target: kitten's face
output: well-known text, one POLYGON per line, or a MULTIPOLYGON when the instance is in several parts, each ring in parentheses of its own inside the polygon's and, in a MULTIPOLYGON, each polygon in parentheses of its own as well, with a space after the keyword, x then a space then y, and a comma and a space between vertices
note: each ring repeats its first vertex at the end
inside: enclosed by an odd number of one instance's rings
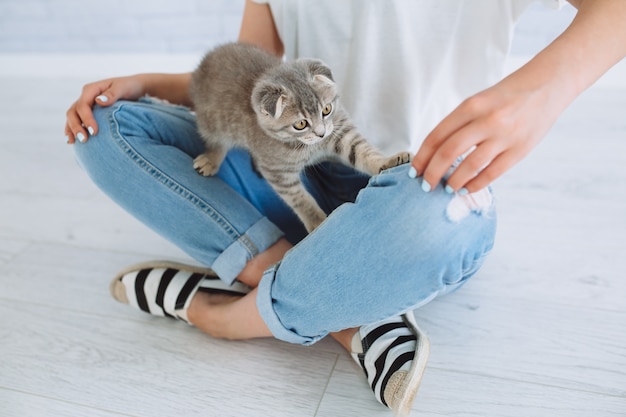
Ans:
POLYGON ((318 97, 305 99, 287 96, 282 100, 285 102, 283 111, 278 119, 271 120, 266 120, 267 124, 279 130, 275 130, 277 138, 284 141, 288 141, 296 139, 306 145, 312 145, 321 141, 330 135, 334 128, 333 121, 333 115, 336 103, 336 96, 332 94, 329 94, 318 97))
MULTIPOLYGON (((281 141, 288 142, 298 141, 306 145, 312 145, 320 142, 329 136, 334 129, 333 116, 337 102, 337 94, 334 82, 329 76, 311 71, 308 65, 317 61, 308 61, 302 65, 307 65, 307 71, 293 71, 282 77, 272 80, 274 84, 263 94, 253 95, 253 105, 257 111, 258 120, 261 127, 271 136, 281 141)), ((323 68, 330 76, 330 71, 325 67, 313 67, 319 72, 323 68)))

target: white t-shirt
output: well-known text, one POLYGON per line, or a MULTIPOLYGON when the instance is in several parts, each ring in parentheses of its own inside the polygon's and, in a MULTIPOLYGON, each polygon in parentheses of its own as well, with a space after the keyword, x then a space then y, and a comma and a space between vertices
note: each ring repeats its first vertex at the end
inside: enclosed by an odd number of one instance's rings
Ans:
MULTIPOLYGON (((502 78, 505 60, 509 52, 515 22, 532 0, 266 0, 258 2, 269 4, 288 59, 311 57, 321 59, 329 66, 340 89, 340 99, 361 133, 387 155, 403 150, 416 151, 427 134, 464 99, 492 85, 502 78)), ((552 6, 559 7, 565 0, 542 0, 552 6)))

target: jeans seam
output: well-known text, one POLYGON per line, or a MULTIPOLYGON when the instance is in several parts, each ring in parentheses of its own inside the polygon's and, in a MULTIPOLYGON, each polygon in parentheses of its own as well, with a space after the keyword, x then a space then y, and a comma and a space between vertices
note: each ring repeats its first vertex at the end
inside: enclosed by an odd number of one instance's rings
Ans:
POLYGON ((111 129, 111 135, 120 147, 131 159, 135 163, 143 170, 165 186, 176 193, 187 201, 199 208, 206 213, 235 241, 239 241, 252 256, 257 255, 258 249, 250 240, 239 233, 223 216, 190 190, 184 187, 160 170, 148 162, 129 142, 119 130, 119 124, 116 119, 115 115, 124 106, 121 105, 111 111, 108 118, 111 129))

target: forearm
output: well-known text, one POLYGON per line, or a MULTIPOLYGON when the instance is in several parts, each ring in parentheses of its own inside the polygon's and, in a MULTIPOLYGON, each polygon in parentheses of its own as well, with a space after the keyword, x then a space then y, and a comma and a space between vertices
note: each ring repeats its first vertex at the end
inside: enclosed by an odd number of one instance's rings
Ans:
POLYGON ((529 89, 544 90, 550 105, 558 114, 566 107, 581 93, 590 86, 609 69, 626 56, 626 0, 579 0, 573 2, 578 9, 578 13, 568 28, 553 42, 524 66, 514 73, 503 82, 529 89))
POLYGON ((270 8, 268 4, 260 4, 247 0, 245 5, 238 41, 244 43, 252 44, 257 46, 278 57, 282 57, 284 53, 284 47, 277 30, 270 8))
MULTIPOLYGON (((277 32, 269 6, 265 4, 258 4, 248 0, 245 7, 238 41, 254 44, 277 56, 283 56, 283 45, 277 32)), ((146 94, 166 100, 172 103, 193 107, 189 94, 189 87, 192 73, 168 74, 149 73, 151 74, 139 74, 135 76, 138 80, 142 90, 140 95, 146 94)))
POLYGON ((458 166, 454 172, 447 180, 447 191, 475 192, 487 186, 527 155, 545 135, 565 108, 583 91, 591 85, 604 73, 626 55, 626 0, 569 0, 580 10, 571 25, 553 42, 525 65, 495 85, 467 99, 445 118, 429 133, 412 162, 411 177, 422 176, 422 188, 426 191, 437 185, 458 156, 473 150, 458 166))
POLYGON ((163 99, 175 104, 179 104, 191 107, 192 105, 189 93, 189 86, 191 79, 191 73, 170 74, 148 73, 142 74, 135 75, 140 81, 143 88, 143 94, 145 94, 163 99))

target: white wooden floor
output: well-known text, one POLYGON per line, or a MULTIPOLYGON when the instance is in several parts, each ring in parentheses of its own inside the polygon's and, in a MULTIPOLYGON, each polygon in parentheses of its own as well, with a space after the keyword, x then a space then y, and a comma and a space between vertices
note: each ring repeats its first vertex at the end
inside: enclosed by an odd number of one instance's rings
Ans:
MULTIPOLYGON (((229 342, 214 340, 181 323, 152 317, 115 303, 108 295, 108 282, 114 272, 130 263, 157 258, 185 260, 186 256, 135 221, 102 196, 78 168, 63 135, 64 111, 87 79, 2 78, 0 82, 0 411, 2 417, 96 416, 100 417, 231 416, 390 416, 388 411, 376 403, 357 366, 331 339, 308 349, 272 340, 229 342)), ((432 341, 432 358, 414 406, 414 416, 604 417, 626 415, 626 90, 595 87, 578 100, 534 153, 498 182, 499 232, 497 247, 483 270, 463 290, 422 308, 417 315, 432 341)))

